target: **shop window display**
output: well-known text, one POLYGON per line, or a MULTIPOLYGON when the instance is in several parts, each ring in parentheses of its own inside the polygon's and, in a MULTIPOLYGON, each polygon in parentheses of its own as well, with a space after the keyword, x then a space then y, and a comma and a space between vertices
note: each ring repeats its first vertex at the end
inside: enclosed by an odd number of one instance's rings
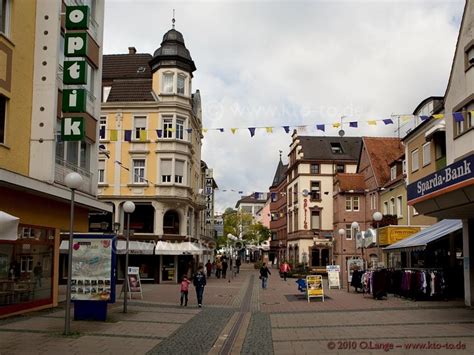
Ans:
POLYGON ((24 309, 45 303, 49 303, 52 298, 52 285, 54 234, 54 230, 40 227, 20 225, 18 233, 18 240, 14 241, 0 241, 0 314, 5 314, 12 311, 24 309))

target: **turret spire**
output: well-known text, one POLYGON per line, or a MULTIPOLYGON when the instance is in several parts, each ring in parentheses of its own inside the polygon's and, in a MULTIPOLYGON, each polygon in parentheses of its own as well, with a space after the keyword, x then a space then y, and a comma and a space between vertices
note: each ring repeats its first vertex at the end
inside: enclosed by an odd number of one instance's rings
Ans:
POLYGON ((175 17, 175 9, 173 9, 173 13, 172 24, 172 29, 175 29, 175 20, 176 22, 175 17))

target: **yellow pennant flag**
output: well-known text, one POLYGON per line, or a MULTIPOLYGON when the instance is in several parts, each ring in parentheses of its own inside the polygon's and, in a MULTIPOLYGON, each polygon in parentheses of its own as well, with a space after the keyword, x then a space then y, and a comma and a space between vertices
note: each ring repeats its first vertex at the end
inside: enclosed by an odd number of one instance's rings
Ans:
POLYGON ((444 118, 444 114, 434 114, 433 117, 435 119, 442 119, 444 118))
POLYGON ((339 123, 333 123, 332 127, 333 126, 334 128, 338 128, 342 125, 339 123))
POLYGON ((235 133, 237 129, 238 128, 231 128, 231 129, 232 134, 236 134, 235 133))
POLYGON ((118 139, 118 131, 114 129, 111 129, 110 132, 110 141, 117 141, 118 139))
POLYGON ((369 120, 366 122, 370 125, 377 125, 377 121, 375 120, 369 120))
POLYGON ((147 139, 147 131, 145 130, 140 130, 140 141, 146 141, 147 139))
POLYGON ((409 121, 412 117, 412 115, 401 115, 403 116, 399 116, 401 117, 403 123, 404 122, 409 121))
POLYGON ((204 128, 202 129, 202 133, 207 133, 208 129, 204 128))
POLYGON ((266 132, 268 133, 272 133, 273 132, 273 128, 271 127, 266 127, 266 132))
POLYGON ((166 131, 170 132, 174 132, 177 130, 174 128, 167 128, 166 131))

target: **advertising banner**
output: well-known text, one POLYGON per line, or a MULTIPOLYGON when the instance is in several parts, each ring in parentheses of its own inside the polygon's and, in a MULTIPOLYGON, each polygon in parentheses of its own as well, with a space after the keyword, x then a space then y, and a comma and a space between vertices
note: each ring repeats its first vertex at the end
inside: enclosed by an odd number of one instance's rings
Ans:
POLYGON ((319 297, 321 297, 324 303, 324 300, 323 280, 321 275, 308 275, 306 278, 307 290, 307 294, 308 302, 310 302, 310 298, 319 297))
POLYGON ((115 297, 114 266, 114 247, 115 239, 111 236, 100 235, 100 236, 85 235, 83 236, 75 236, 73 240, 71 288, 71 299, 77 301, 113 301, 115 297))
POLYGON ((328 276, 328 286, 329 288, 334 287, 336 287, 340 289, 340 266, 338 265, 327 265, 326 268, 328 276))

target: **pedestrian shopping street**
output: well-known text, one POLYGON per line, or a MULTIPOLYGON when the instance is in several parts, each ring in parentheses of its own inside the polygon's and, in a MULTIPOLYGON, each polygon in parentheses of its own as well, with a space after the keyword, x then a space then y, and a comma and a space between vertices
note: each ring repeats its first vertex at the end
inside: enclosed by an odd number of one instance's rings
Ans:
POLYGON ((384 300, 374 300, 369 296, 342 289, 325 290, 325 301, 313 298, 310 304, 297 289, 295 279, 284 281, 280 278, 276 269, 272 269, 268 290, 261 290, 257 272, 251 264, 245 264, 238 276, 225 279, 210 278, 204 292, 204 304, 202 309, 197 308, 194 287, 190 287, 190 298, 188 307, 179 307, 179 284, 144 284, 143 300, 133 300, 129 305, 129 313, 123 314, 121 300, 110 306, 107 322, 72 321, 72 336, 63 336, 64 311, 61 307, 0 320, 0 354, 89 354, 93 353, 166 354, 261 354, 382 353, 387 351, 393 353, 403 353, 415 346, 425 346, 426 353, 472 353, 474 348, 474 311, 465 307, 462 301, 438 301, 416 302, 391 296, 384 300))

